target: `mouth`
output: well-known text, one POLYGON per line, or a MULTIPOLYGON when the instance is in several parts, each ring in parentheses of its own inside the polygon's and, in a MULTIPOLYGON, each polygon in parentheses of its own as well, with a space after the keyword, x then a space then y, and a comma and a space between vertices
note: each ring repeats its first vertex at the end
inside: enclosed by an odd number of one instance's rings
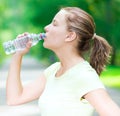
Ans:
POLYGON ((48 38, 47 37, 47 33, 45 33, 44 39, 48 38))

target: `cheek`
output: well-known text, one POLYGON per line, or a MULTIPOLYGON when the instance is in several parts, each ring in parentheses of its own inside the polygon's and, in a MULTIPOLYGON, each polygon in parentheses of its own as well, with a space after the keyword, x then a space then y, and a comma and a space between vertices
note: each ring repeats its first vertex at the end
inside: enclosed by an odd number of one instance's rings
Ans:
POLYGON ((55 31, 53 28, 51 31, 50 30, 48 34, 47 32, 47 37, 44 41, 43 46, 46 48, 53 49, 60 48, 63 44, 65 41, 66 34, 65 31, 61 30, 62 29, 57 29, 57 32, 55 28, 55 31))
POLYGON ((48 49, 54 50, 58 48, 62 48, 61 47, 63 43, 64 42, 59 39, 61 38, 54 38, 50 40, 51 39, 49 38, 48 38, 49 40, 45 40, 43 43, 43 46, 48 49))
POLYGON ((53 38, 52 39, 50 38, 46 38, 48 39, 44 40, 43 45, 44 47, 49 49, 53 48, 56 44, 56 40, 55 42, 53 38))

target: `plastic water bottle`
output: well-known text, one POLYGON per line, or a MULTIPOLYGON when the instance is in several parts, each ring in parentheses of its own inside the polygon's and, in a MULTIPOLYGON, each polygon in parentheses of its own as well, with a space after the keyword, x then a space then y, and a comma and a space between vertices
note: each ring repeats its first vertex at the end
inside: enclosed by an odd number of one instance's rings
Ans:
POLYGON ((35 46, 38 42, 46 37, 45 34, 45 33, 36 34, 30 33, 32 34, 28 34, 20 38, 16 38, 16 39, 8 41, 3 43, 3 47, 5 51, 6 54, 8 55, 16 52, 17 51, 23 50, 26 46, 26 44, 29 40, 30 42, 31 40, 32 44, 31 46, 35 46))

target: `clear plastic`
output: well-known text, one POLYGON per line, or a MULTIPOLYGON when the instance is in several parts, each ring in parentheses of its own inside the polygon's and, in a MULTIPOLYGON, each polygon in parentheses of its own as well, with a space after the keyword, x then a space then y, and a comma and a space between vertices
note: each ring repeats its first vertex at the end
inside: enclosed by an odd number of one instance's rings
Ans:
POLYGON ((3 47, 5 51, 6 54, 8 55, 16 52, 17 51, 22 50, 26 47, 26 43, 29 41, 33 42, 32 43, 32 46, 34 46, 41 40, 45 38, 45 33, 35 34, 31 33, 33 34, 29 34, 21 38, 17 38, 13 40, 8 41, 3 43, 3 47))

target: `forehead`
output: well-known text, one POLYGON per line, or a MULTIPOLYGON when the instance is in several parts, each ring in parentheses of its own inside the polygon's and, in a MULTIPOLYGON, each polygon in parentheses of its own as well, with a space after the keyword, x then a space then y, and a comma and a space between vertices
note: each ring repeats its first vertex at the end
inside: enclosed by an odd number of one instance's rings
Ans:
POLYGON ((63 10, 61 10, 55 15, 54 19, 59 20, 57 21, 61 20, 59 21, 65 21, 65 15, 68 14, 67 11, 63 10))

